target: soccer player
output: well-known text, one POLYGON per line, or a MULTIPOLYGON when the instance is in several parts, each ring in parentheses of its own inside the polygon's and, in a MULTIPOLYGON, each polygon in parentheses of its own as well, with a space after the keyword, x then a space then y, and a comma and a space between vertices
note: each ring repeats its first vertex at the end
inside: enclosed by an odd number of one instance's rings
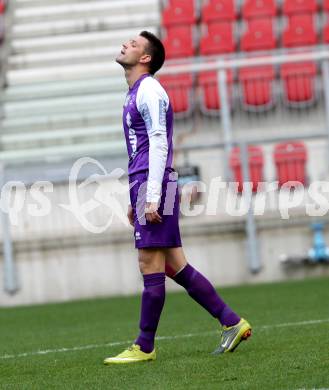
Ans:
POLYGON ((170 276, 175 282, 184 287, 190 296, 216 318, 223 327, 221 341, 214 353, 219 354, 234 350, 240 342, 251 335, 251 328, 248 322, 237 315, 221 298, 208 280, 187 262, 182 247, 178 222, 179 210, 179 202, 177 186, 177 175, 172 167, 173 153, 173 111, 167 94, 161 85, 153 76, 163 65, 165 58, 165 50, 160 40, 150 32, 142 31, 138 36, 123 44, 122 49, 116 60, 123 68, 129 88, 123 109, 123 124, 129 159, 128 169, 129 181, 132 185, 130 192, 131 203, 128 207, 128 219, 134 228, 135 246, 138 250, 139 267, 144 279, 144 290, 142 296, 140 324, 140 333, 132 346, 116 356, 104 359, 104 364, 138 362, 156 359, 154 339, 165 300, 165 276, 170 276))

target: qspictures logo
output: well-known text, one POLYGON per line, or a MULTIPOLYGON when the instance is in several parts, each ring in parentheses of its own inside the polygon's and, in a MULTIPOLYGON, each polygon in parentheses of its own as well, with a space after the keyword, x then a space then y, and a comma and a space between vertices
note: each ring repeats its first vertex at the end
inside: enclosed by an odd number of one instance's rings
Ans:
MULTIPOLYGON (((54 185, 49 181, 40 181, 33 183, 28 190, 23 182, 15 181, 9 181, 1 189, 0 207, 3 213, 8 213, 11 225, 19 226, 22 221, 21 214, 40 218, 51 215, 54 207, 60 208, 64 213, 69 213, 79 224, 83 228, 91 233, 100 234, 109 229, 115 219, 125 226, 129 226, 127 215, 127 207, 130 191, 133 191, 136 202, 136 213, 140 224, 145 224, 145 209, 147 186, 148 182, 140 183, 136 181, 127 183, 125 171, 120 167, 108 172, 100 162, 90 157, 84 157, 77 160, 70 169, 67 188, 67 195, 68 203, 54 202, 55 197, 49 195, 54 192, 54 185), (88 164, 94 173, 84 180, 79 179, 83 170, 88 164), (102 215, 95 224, 95 214, 98 209, 102 215)), ((186 217, 195 217, 201 215, 213 216, 219 213, 235 217, 245 216, 251 209, 254 214, 259 216, 264 215, 267 209, 278 210, 282 219, 290 219, 292 209, 299 207, 308 217, 320 217, 326 215, 329 211, 329 181, 313 181, 307 188, 297 182, 288 182, 279 188, 278 182, 263 182, 259 184, 256 192, 252 192, 253 184, 249 182, 243 183, 243 190, 239 193, 239 182, 226 182, 220 177, 214 177, 207 184, 201 181, 185 183, 180 189, 181 198, 180 213, 186 217), (202 199, 196 204, 191 205, 190 189, 192 185, 197 192, 202 193, 202 199)), ((172 172, 165 189, 163 215, 172 215, 177 190, 177 180, 176 173, 172 172)))

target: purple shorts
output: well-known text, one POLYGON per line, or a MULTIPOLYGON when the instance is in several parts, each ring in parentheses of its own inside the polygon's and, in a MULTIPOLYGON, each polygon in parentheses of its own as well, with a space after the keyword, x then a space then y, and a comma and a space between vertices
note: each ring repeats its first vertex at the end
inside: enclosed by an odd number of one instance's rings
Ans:
POLYGON ((136 183, 130 190, 130 197, 131 203, 134 213, 134 226, 135 248, 178 247, 182 247, 178 220, 179 218, 179 197, 177 183, 177 173, 171 168, 166 168, 162 185, 162 192, 160 205, 158 212, 162 217, 162 222, 157 224, 146 221, 145 217, 146 191, 148 171, 140 172, 129 176, 129 184, 136 183))

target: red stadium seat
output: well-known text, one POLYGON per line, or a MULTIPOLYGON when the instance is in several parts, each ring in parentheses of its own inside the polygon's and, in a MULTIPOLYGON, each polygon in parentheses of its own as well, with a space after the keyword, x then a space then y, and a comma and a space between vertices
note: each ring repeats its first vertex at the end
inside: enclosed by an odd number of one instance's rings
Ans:
POLYGON ((288 181, 292 182, 301 183, 306 186, 306 169, 305 169, 307 158, 307 151, 304 143, 300 142, 287 142, 276 145, 274 152, 274 159, 276 167, 277 175, 278 182, 280 187, 288 181))
POLYGON ((313 45, 317 44, 317 34, 315 28, 313 15, 294 15, 289 18, 289 23, 288 28, 284 31, 283 36, 283 47, 293 47, 313 45))
POLYGON ((242 15, 244 19, 249 19, 259 17, 275 17, 277 13, 277 5, 275 0, 248 0, 244 2, 243 1, 242 15))
POLYGON ((202 9, 202 22, 205 23, 224 21, 234 21, 236 18, 236 10, 234 0, 210 0, 206 3, 205 3, 202 9))
MULTIPOLYGON (((263 152, 261 147, 249 145, 248 148, 249 172, 250 180, 252 183, 252 191, 257 192, 258 183, 263 182, 263 175, 264 161, 263 152)), ((230 160, 230 167, 234 175, 235 181, 238 182, 238 191, 242 193, 243 187, 243 176, 242 172, 240 152, 240 148, 236 147, 232 149, 230 160)))
POLYGON ((233 33, 233 23, 227 22, 215 22, 207 25, 207 30, 205 35, 201 38, 200 45, 200 54, 203 55, 221 54, 226 53, 231 53, 235 51, 235 45, 233 33))
POLYGON ((273 90, 273 82, 275 75, 274 67, 270 65, 262 66, 246 68, 242 68, 239 73, 239 77, 242 89, 242 94, 243 98, 242 102, 244 107, 250 110, 254 111, 258 111, 266 109, 272 107, 274 103, 273 90))
POLYGON ((162 22, 164 26, 178 25, 187 24, 194 24, 196 21, 196 15, 195 4, 194 0, 169 0, 167 7, 163 10, 162 15, 162 22))
POLYGON ((325 11, 329 11, 329 0, 323 0, 323 10, 325 11))
POLYGON ((285 0, 283 4, 283 13, 286 15, 292 15, 300 13, 308 14, 309 13, 316 13, 317 11, 317 0, 285 0))
POLYGON ((314 102, 316 99, 315 76, 317 71, 316 64, 312 62, 305 63, 291 63, 282 65, 281 70, 281 78, 283 82, 284 90, 284 94, 285 100, 288 104, 293 106, 308 105, 314 102))
POLYGON ((166 36, 163 42, 166 52, 166 58, 168 59, 189 57, 194 56, 195 50, 193 40, 193 27, 189 26, 175 26, 166 29, 166 36))
MULTIPOLYGON (((322 30, 323 36, 323 42, 325 43, 329 43, 329 14, 326 14, 326 22, 323 28, 323 32, 322 30)), ((329 1, 328 2, 329 4, 329 1)))
MULTIPOLYGON (((217 76, 217 72, 211 71, 209 72, 202 72, 199 74, 198 81, 199 87, 200 85, 202 99, 201 104, 201 108, 204 113, 210 113, 218 114, 221 107, 220 96, 219 96, 217 76)), ((233 78, 233 71, 227 71, 227 89, 230 101, 232 100, 233 78)))
POLYGON ((0 1, 0 14, 3 14, 5 11, 6 5, 5 7, 5 2, 4 1, 0 1))
POLYGON ((192 107, 192 95, 193 79, 192 74, 181 74, 179 75, 168 75, 160 76, 159 80, 165 89, 170 99, 173 109, 176 114, 190 114, 192 107))
POLYGON ((273 29, 273 19, 269 18, 262 18, 258 19, 253 19, 248 21, 248 29, 241 39, 241 50, 246 51, 267 50, 271 50, 276 48, 276 40, 273 29))

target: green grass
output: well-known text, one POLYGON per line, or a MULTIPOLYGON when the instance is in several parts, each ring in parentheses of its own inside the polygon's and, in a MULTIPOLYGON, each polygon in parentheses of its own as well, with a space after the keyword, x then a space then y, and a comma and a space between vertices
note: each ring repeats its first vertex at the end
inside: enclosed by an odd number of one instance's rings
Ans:
POLYGON ((102 299, 69 303, 4 309, 0 309, 0 389, 122 389, 132 390, 157 389, 202 389, 262 389, 310 389, 329 388, 329 322, 305 325, 263 328, 262 326, 304 321, 329 319, 329 278, 321 278, 295 282, 247 286, 221 289, 220 293, 234 309, 250 321, 254 328, 253 337, 238 348, 236 352, 214 357, 210 353, 217 345, 220 336, 211 332, 217 330, 217 323, 184 293, 168 294, 158 333, 159 337, 196 333, 193 337, 162 340, 157 341, 158 359, 154 362, 123 366, 102 366, 103 358, 120 352, 126 344, 108 347, 103 344, 119 341, 133 340, 137 333, 140 297, 102 299), (90 349, 56 352, 52 351, 42 355, 31 355, 32 352, 90 345, 98 344, 90 349), (4 359, 5 354, 17 356, 4 359))

